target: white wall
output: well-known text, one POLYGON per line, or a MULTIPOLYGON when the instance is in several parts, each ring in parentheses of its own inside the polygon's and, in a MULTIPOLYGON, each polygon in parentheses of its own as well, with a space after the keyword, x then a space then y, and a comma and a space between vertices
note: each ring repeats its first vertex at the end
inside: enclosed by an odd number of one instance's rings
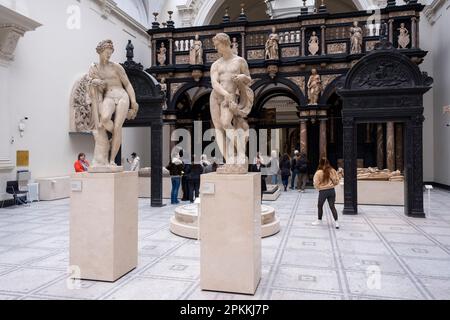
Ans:
MULTIPOLYGON (((6 109, 9 113, 10 135, 15 137, 15 143, 11 145, 9 151, 13 156, 17 150, 30 150, 30 169, 34 178, 49 176, 67 175, 73 171, 73 164, 79 152, 85 152, 91 159, 93 151, 93 139, 89 136, 69 136, 69 109, 68 104, 71 88, 77 78, 88 71, 90 64, 98 59, 95 49, 98 42, 108 38, 114 40, 116 51, 111 60, 118 62, 126 61, 125 47, 129 39, 133 40, 135 48, 135 61, 143 63, 146 67, 150 65, 150 49, 147 35, 112 14, 107 20, 100 16, 101 11, 96 2, 89 0, 78 1, 74 0, 24 0, 20 3, 29 17, 44 25, 35 31, 27 33, 19 42, 15 56, 15 61, 9 68, 9 78, 8 101, 6 109), (68 18, 67 9, 73 5, 80 7, 81 28, 72 30, 67 27, 68 18), (17 128, 19 120, 24 117, 29 117, 24 138, 20 138, 17 128)), ((11 175, 0 171, 1 184, 11 175)), ((0 197, 4 195, 4 187, 0 186, 0 197)), ((5 111, 2 105, 2 118, 5 111)))

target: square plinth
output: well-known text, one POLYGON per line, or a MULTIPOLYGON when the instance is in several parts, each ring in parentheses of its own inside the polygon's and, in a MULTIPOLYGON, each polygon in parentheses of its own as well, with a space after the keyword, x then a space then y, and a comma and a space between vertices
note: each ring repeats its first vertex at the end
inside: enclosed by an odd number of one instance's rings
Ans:
POLYGON ((120 173, 83 173, 72 175, 72 181, 70 227, 70 266, 80 271, 79 278, 89 280, 106 281, 113 282, 137 267, 138 255, 138 176, 136 172, 122 172, 120 173))
POLYGON ((231 174, 227 175, 212 173, 201 176, 201 194, 200 215, 199 219, 201 244, 201 289, 210 291, 227 292, 246 294, 255 294, 261 278, 261 174, 253 173, 238 175, 231 174))

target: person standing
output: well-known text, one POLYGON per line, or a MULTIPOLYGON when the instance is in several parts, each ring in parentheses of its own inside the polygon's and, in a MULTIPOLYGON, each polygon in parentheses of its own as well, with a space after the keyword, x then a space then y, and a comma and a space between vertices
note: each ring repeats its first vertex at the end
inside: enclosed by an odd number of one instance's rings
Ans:
POLYGON ((188 184, 188 199, 192 204, 194 201, 194 197, 199 199, 200 193, 199 195, 200 185, 200 177, 203 172, 203 168, 202 165, 194 162, 190 165, 189 172, 186 173, 187 180, 188 184))
POLYGON ((326 200, 328 201, 330 208, 332 212, 335 223, 336 230, 340 228, 338 221, 338 215, 337 211, 335 207, 335 201, 336 197, 335 188, 339 183, 339 179, 338 175, 336 171, 330 164, 327 158, 322 158, 319 163, 319 167, 314 177, 314 187, 319 190, 318 207, 318 220, 312 223, 314 225, 319 225, 322 223, 323 213, 323 206, 326 200))
POLYGON ((131 166, 130 171, 134 171, 132 172, 139 171, 140 169, 140 159, 134 151, 131 155, 131 160, 129 159, 127 159, 127 161, 131 166))
POLYGON ((84 153, 80 153, 78 156, 78 160, 74 163, 75 172, 78 173, 87 172, 90 165, 88 161, 86 160, 86 156, 84 153))
POLYGON ((271 158, 269 166, 269 170, 271 174, 271 181, 272 185, 278 185, 278 176, 280 169, 279 159, 278 156, 278 152, 274 150, 271 154, 271 158))
POLYGON ((294 155, 291 161, 291 168, 292 174, 291 185, 291 189, 294 190, 295 190, 295 186, 296 180, 297 175, 299 174, 297 165, 296 164, 299 153, 300 152, 296 150, 294 153, 294 155))
POLYGON ((305 154, 301 154, 296 162, 297 167, 298 175, 300 190, 301 193, 304 193, 308 179, 308 162, 305 154))
MULTIPOLYGON (((261 157, 260 159, 259 153, 255 161, 257 162, 251 166, 250 171, 251 172, 262 172, 265 167, 266 167, 262 162, 261 157)), ((265 175, 261 175, 261 200, 263 197, 263 195, 266 190, 267 192, 267 187, 266 180, 267 176, 265 175)))
POLYGON ((171 203, 172 205, 180 203, 178 199, 179 190, 181 182, 181 176, 183 175, 184 165, 179 155, 176 155, 169 164, 166 168, 170 173, 172 185, 171 198, 171 203))
POLYGON ((287 191, 288 186, 289 182, 289 178, 291 174, 291 161, 288 155, 289 154, 284 154, 281 161, 280 165, 282 181, 284 187, 284 191, 287 191))

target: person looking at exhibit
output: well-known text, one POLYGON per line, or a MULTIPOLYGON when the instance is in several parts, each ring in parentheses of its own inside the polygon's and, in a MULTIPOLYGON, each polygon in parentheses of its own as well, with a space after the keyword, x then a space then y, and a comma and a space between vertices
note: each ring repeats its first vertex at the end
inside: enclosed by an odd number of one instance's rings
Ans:
MULTIPOLYGON (((266 166, 262 163, 262 160, 259 154, 259 152, 255 160, 255 164, 251 165, 250 170, 250 172, 259 172, 261 173, 266 166)), ((261 175, 261 199, 263 196, 263 194, 266 190, 267 192, 267 187, 266 180, 267 176, 265 175, 261 175)))
POLYGON ((195 199, 199 198, 200 194, 199 189, 200 191, 200 177, 203 172, 203 168, 201 164, 195 162, 195 159, 191 165, 189 165, 189 172, 187 169, 186 172, 185 172, 188 184, 188 200, 193 204, 195 199))
POLYGON ((172 186, 171 195, 171 203, 172 205, 180 203, 178 199, 178 195, 180 187, 181 182, 181 178, 184 173, 184 164, 179 154, 178 154, 173 157, 173 158, 169 164, 166 168, 170 173, 172 186))
POLYGON ((131 165, 130 170, 131 171, 135 172, 140 170, 140 159, 134 151, 131 155, 131 159, 128 159, 127 157, 127 162, 131 165))
POLYGON ((323 206, 326 200, 328 201, 330 208, 332 212, 335 223, 336 230, 340 228, 338 221, 338 214, 335 205, 336 195, 335 188, 339 183, 339 179, 338 175, 336 171, 330 164, 327 158, 321 158, 318 169, 313 179, 314 183, 314 187, 319 191, 318 206, 318 220, 312 223, 312 225, 318 225, 322 224, 323 212, 323 206))
POLYGON ((271 181, 272 185, 277 185, 278 183, 278 175, 280 170, 280 166, 278 152, 275 150, 273 150, 271 154, 271 159, 269 165, 269 171, 271 175, 271 181))
POLYGON ((288 153, 284 154, 281 160, 280 165, 281 174, 282 182, 284 187, 284 191, 286 192, 288 187, 289 182, 289 178, 291 174, 291 161, 288 154, 286 154, 288 153))
POLYGON ((75 171, 77 173, 87 172, 90 165, 88 161, 86 160, 86 156, 84 153, 80 153, 78 156, 78 160, 76 161, 74 165, 75 171))
POLYGON ((299 156, 299 151, 295 150, 294 155, 291 162, 291 168, 292 174, 291 185, 291 189, 294 190, 295 190, 296 186, 295 187, 296 179, 296 178, 298 175, 299 174, 297 165, 296 164, 297 160, 299 156))
POLYGON ((308 181, 308 163, 306 155, 302 153, 299 157, 296 163, 298 174, 298 183, 300 187, 300 188, 299 192, 304 193, 305 191, 306 185, 308 181))

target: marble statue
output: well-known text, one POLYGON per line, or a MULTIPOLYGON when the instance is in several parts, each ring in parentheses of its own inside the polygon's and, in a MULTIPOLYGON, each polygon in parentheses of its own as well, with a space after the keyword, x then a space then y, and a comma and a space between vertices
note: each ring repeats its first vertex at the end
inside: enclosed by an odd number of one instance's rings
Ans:
POLYGON ((317 55, 317 54, 319 50, 319 40, 318 36, 317 36, 315 31, 313 31, 309 41, 308 43, 309 45, 309 51, 312 56, 317 55))
POLYGON ((203 41, 199 40, 199 35, 197 34, 190 49, 190 64, 193 65, 202 65, 203 63, 203 47, 202 42, 203 41))
POLYGON ((167 57, 167 50, 164 43, 162 42, 159 50, 158 57, 158 59, 157 57, 160 66, 165 66, 166 61, 167 57))
POLYGON ((89 92, 92 103, 92 111, 94 122, 94 128, 93 133, 95 141, 94 158, 90 171, 99 172, 110 172, 118 169, 115 160, 122 143, 122 127, 126 119, 130 120, 135 119, 139 108, 136 98, 134 90, 123 67, 119 64, 109 61, 114 51, 113 41, 106 40, 99 43, 96 50, 99 55, 99 63, 92 64, 88 73, 90 84, 89 92), (109 132, 112 136, 111 141, 108 135, 109 132))
POLYGON ((398 28, 399 33, 398 40, 398 49, 406 49, 408 46, 410 42, 410 36, 408 31, 404 23, 400 23, 400 28, 398 28))
POLYGON ((234 37, 233 36, 232 49, 233 54, 238 55, 239 55, 239 43, 238 43, 236 38, 234 37))
POLYGON ((276 32, 276 28, 274 26, 272 29, 272 33, 270 34, 265 47, 265 56, 267 60, 278 60, 279 58, 279 36, 276 32))
POLYGON ((163 110, 167 110, 167 87, 166 78, 163 77, 160 82, 161 90, 164 94, 164 104, 162 108, 163 110))
POLYGON ((246 144, 248 140, 249 132, 249 127, 246 118, 252 109, 254 98, 254 93, 250 87, 251 79, 247 60, 232 53, 230 37, 227 34, 219 33, 213 39, 214 44, 218 52, 221 57, 211 65, 211 81, 213 89, 210 98, 210 108, 212 120, 215 128, 216 140, 220 151, 226 160, 226 164, 218 169, 217 173, 229 173, 244 174, 248 172, 248 166, 246 156, 246 144), (229 133, 234 133, 237 137, 237 145, 231 143, 229 133))
POLYGON ((357 54, 361 53, 362 44, 363 38, 363 32, 362 28, 358 26, 358 21, 355 21, 353 25, 354 26, 350 28, 351 38, 351 49, 350 53, 353 54, 357 54))
POLYGON ((316 69, 312 69, 310 78, 309 79, 307 87, 308 87, 308 91, 309 105, 317 105, 318 103, 319 97, 322 91, 322 83, 320 75, 318 74, 316 69))

